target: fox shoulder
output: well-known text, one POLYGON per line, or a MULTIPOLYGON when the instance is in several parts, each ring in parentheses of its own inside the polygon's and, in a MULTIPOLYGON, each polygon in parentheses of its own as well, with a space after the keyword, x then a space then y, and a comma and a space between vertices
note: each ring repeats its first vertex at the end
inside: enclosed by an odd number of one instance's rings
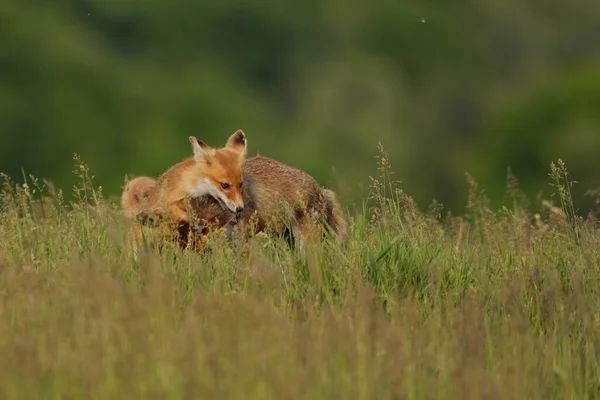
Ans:
POLYGON ((152 196, 152 201, 158 204, 175 202, 184 198, 187 191, 192 187, 193 183, 194 177, 202 174, 198 167, 202 166, 197 164, 193 158, 188 158, 179 162, 172 166, 160 176, 156 181, 156 189, 152 196))

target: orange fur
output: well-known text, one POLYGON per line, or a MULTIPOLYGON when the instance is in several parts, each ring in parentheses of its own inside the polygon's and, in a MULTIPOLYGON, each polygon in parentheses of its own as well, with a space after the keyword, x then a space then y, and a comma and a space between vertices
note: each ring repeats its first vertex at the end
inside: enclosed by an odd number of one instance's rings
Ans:
MULTIPOLYGON (((243 190, 244 211, 239 214, 237 225, 246 238, 258 232, 268 232, 285 236, 291 241, 296 237, 305 242, 321 241, 328 231, 334 234, 336 240, 340 243, 347 244, 347 228, 341 207, 333 191, 321 187, 308 173, 268 158, 259 156, 247 158, 243 166, 244 183, 243 190)), ((225 219, 227 211, 221 207, 221 215, 214 207, 216 200, 209 198, 203 198, 203 202, 193 205, 195 212, 207 214, 207 208, 213 211, 212 215, 220 220, 225 219)))
MULTIPOLYGON (((187 204, 190 199, 214 198, 219 204, 193 207, 205 213, 210 212, 208 218, 201 214, 201 219, 216 221, 215 210, 222 219, 224 212, 227 216, 223 224, 229 222, 235 215, 243 210, 244 204, 242 194, 242 167, 246 152, 246 138, 242 131, 238 130, 229 139, 224 148, 214 149, 194 137, 189 137, 194 153, 194 157, 183 160, 170 168, 156 180, 146 177, 137 177, 125 185, 121 200, 123 212, 129 219, 139 216, 147 216, 152 214, 168 221, 168 229, 198 222, 190 220, 191 214, 187 204)), ((132 227, 133 248, 135 253, 140 244, 141 229, 137 227, 132 227)), ((202 222, 201 231, 205 230, 205 226, 202 222)))
MULTIPOLYGON (((327 232, 332 232, 339 243, 347 244, 347 228, 341 207, 332 190, 322 188, 308 173, 268 158, 258 156, 245 159, 243 163, 243 189, 241 194, 244 210, 238 214, 237 221, 243 234, 246 238, 258 232, 268 232, 287 236, 290 241, 296 239, 311 243, 322 240, 327 232)), ((232 220, 232 212, 222 206, 222 202, 209 195, 195 198, 190 205, 192 213, 200 216, 207 223, 216 228, 222 227, 232 220)), ((139 182, 132 193, 150 193, 147 197, 151 206, 159 194, 157 189, 170 185, 176 189, 186 185, 186 176, 181 171, 186 169, 175 166, 155 182, 156 189, 152 189, 151 182, 144 180, 139 182)), ((166 214, 176 225, 177 229, 189 231, 193 226, 188 217, 189 213, 181 201, 171 202, 171 207, 166 214), (179 210, 185 210, 185 214, 179 210)), ((190 159, 179 163, 185 166, 194 162, 190 159)), ((155 215, 163 213, 154 211, 155 215)))

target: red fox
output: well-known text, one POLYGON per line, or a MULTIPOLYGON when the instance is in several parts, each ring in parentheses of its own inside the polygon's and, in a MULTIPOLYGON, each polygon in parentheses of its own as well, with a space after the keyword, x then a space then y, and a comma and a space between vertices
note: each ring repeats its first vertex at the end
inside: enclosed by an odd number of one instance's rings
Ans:
MULTIPOLYGON (((243 189, 242 193, 244 206, 243 210, 236 215, 235 221, 228 226, 228 231, 237 222, 246 238, 255 233, 264 232, 279 234, 285 237, 291 246, 300 238, 299 247, 306 240, 321 241, 329 230, 337 236, 337 242, 347 244, 347 232, 346 223, 340 206, 333 191, 323 188, 306 172, 265 157, 256 156, 245 159, 243 166, 243 189)), ((212 218, 215 227, 222 227, 232 218, 229 210, 218 206, 218 202, 208 195, 198 199, 191 206, 196 214, 200 215, 208 221, 212 218)))
MULTIPOLYGON (((244 208, 242 193, 242 168, 246 153, 246 137, 242 130, 238 130, 228 140, 224 148, 214 149, 193 136, 189 137, 193 150, 193 156, 174 165, 156 180, 143 176, 135 178, 126 184, 121 198, 121 206, 126 217, 132 219, 143 214, 145 210, 180 227, 187 224, 191 227, 195 223, 189 219, 194 216, 188 212, 188 204, 209 195, 220 207, 204 199, 193 206, 194 214, 209 222, 217 222, 222 225, 231 221, 234 216, 241 213, 244 208), (225 220, 216 221, 219 217, 225 220)), ((134 253, 137 249, 141 235, 141 227, 134 223, 133 229, 134 253)), ((205 230, 206 226, 202 223, 200 230, 205 230)))

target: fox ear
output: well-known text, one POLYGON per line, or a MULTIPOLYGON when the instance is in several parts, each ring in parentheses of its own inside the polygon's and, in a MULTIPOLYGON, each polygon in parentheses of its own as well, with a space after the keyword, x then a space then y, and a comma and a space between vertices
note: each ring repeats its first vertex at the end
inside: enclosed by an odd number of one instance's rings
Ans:
POLYGON ((211 149, 207 144, 199 140, 193 136, 189 136, 189 140, 192 145, 194 154, 194 158, 196 161, 200 161, 209 162, 209 153, 211 149))
POLYGON ((246 152, 247 145, 247 141, 246 137, 244 133, 241 129, 238 129, 227 141, 226 147, 238 151, 241 155, 245 156, 246 152))

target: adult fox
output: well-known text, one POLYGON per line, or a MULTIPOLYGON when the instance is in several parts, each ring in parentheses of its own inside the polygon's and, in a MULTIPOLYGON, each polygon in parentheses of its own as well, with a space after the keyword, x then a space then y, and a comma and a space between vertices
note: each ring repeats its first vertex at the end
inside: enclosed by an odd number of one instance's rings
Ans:
MULTIPOLYGON (((321 241, 328 232, 333 233, 336 241, 346 244, 347 240, 347 228, 341 207, 333 191, 320 186, 312 176, 301 170, 266 157, 256 156, 246 158, 243 165, 244 188, 242 193, 245 206, 243 211, 238 215, 237 224, 246 236, 262 231, 284 235, 292 242, 299 239, 303 242, 308 240, 321 241)), ((221 220, 226 215, 220 215, 221 220)))
MULTIPOLYGON (((123 208, 139 216, 147 217, 151 215, 174 220, 185 229, 205 229, 209 226, 220 227, 229 224, 228 230, 237 222, 245 236, 262 231, 285 235, 291 242, 295 239, 308 240, 321 240, 327 231, 333 231, 339 242, 347 243, 346 223, 340 206, 333 191, 323 188, 306 172, 265 157, 257 156, 246 158, 242 161, 242 180, 238 182, 242 197, 242 206, 235 209, 235 216, 232 207, 227 207, 220 194, 212 192, 196 198, 190 203, 190 212, 203 222, 199 225, 190 221, 189 215, 184 217, 178 211, 185 209, 178 203, 177 212, 159 210, 154 207, 139 207, 138 199, 149 198, 162 178, 153 185, 153 178, 141 177, 130 182, 123 194, 122 200, 123 208)), ((207 162, 214 162, 211 150, 205 149, 207 153, 207 162)), ((229 179, 222 178, 221 183, 238 177, 238 170, 234 169, 233 176, 229 179)), ((176 180, 172 184, 181 186, 185 182, 182 178, 178 184, 176 180)))

